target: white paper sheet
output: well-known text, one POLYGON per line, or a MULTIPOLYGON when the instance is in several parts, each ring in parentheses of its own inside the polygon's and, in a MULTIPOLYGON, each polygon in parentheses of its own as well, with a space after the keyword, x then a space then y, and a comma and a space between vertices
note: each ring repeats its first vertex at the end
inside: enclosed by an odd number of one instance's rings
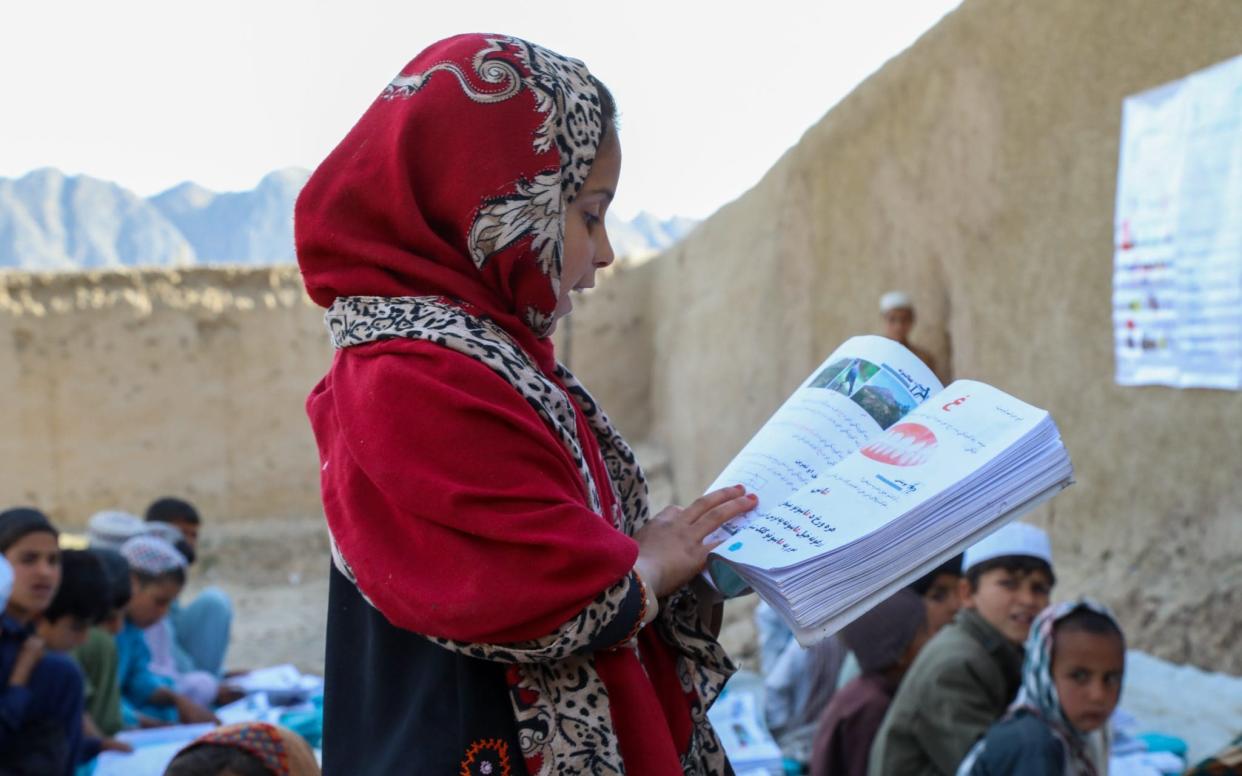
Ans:
POLYGON ((734 769, 739 773, 754 773, 769 776, 783 772, 781 751, 762 720, 763 716, 756 703, 756 696, 747 692, 725 692, 708 711, 709 718, 734 769))
POLYGON ((120 732, 116 738, 135 747, 134 753, 103 752, 97 759, 93 776, 160 776, 175 756, 185 745, 214 728, 212 724, 196 724, 120 732))

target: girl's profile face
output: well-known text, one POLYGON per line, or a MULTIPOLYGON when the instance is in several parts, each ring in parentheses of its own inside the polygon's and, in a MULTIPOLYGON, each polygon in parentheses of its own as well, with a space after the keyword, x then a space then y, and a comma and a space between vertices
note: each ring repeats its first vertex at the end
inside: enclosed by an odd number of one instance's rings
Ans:
POLYGON ((1094 732, 1106 723, 1118 704, 1124 671, 1124 650, 1121 640, 1114 634, 1101 634, 1075 630, 1055 634, 1052 675, 1058 698, 1066 718, 1074 728, 1083 733, 1094 732))
POLYGON ((18 619, 27 622, 35 618, 49 606, 57 590, 61 577, 60 554, 57 537, 47 532, 37 531, 24 536, 9 547, 5 555, 13 570, 14 577, 12 590, 6 610, 18 619))
POLYGON ((604 221, 606 212, 616 193, 621 167, 621 148, 615 129, 610 128, 602 140, 589 174, 578 196, 569 206, 566 212, 562 260, 562 271, 555 318, 565 317, 572 310, 571 291, 593 287, 595 283, 595 272, 611 264, 615 258, 607 234, 604 221))

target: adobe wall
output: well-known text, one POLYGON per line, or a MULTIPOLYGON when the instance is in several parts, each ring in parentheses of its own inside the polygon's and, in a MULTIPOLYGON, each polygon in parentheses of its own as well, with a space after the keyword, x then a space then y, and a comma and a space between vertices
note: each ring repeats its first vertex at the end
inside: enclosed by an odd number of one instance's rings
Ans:
MULTIPOLYGON (((327 368, 332 354, 320 310, 305 296, 296 266, 281 267, 32 274, 0 272, 0 458, 0 505, 36 504, 65 526, 80 527, 93 512, 113 507, 139 513, 156 497, 175 493, 194 501, 210 521, 247 521, 320 515, 317 456, 302 403, 327 368)), ((641 311, 627 300, 646 298, 644 276, 622 266, 595 293, 578 301, 579 313, 559 336, 558 346, 627 435, 639 442, 649 426, 650 339, 641 311)))
POLYGON ((140 513, 155 496, 180 493, 197 503, 209 520, 237 520, 318 513, 317 464, 313 441, 301 406, 324 369, 331 354, 320 312, 303 294, 296 267, 274 269, 212 269, 0 275, 0 396, 0 503, 36 503, 65 525, 79 526, 97 509, 118 508, 140 513))

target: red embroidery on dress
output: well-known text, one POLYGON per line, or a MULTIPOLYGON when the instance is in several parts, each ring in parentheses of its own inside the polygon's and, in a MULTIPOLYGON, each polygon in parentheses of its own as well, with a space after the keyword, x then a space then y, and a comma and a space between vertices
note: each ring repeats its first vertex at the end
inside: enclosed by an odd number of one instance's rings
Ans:
POLYGON ((512 776, 511 766, 507 741, 496 739, 482 739, 475 742, 468 748, 460 769, 460 776, 512 776))

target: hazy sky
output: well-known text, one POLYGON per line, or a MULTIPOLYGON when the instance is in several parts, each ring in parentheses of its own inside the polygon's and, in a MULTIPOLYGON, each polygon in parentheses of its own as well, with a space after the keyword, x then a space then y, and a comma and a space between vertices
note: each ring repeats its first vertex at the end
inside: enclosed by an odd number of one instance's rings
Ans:
POLYGON ((959 0, 751 1, 746 13, 731 13, 719 1, 667 0, 580 4, 474 0, 427 2, 288 0, 158 0, 46 1, 14 4, 7 9, 0 51, 0 176, 13 177, 46 165, 115 181, 145 196, 190 179, 216 190, 250 189, 267 171, 288 166, 315 167, 403 65, 430 42, 458 32, 483 31, 514 34, 584 60, 615 93, 622 113, 623 173, 616 209, 625 218, 645 208, 659 215, 704 217, 751 186, 829 107, 958 4, 959 0))

